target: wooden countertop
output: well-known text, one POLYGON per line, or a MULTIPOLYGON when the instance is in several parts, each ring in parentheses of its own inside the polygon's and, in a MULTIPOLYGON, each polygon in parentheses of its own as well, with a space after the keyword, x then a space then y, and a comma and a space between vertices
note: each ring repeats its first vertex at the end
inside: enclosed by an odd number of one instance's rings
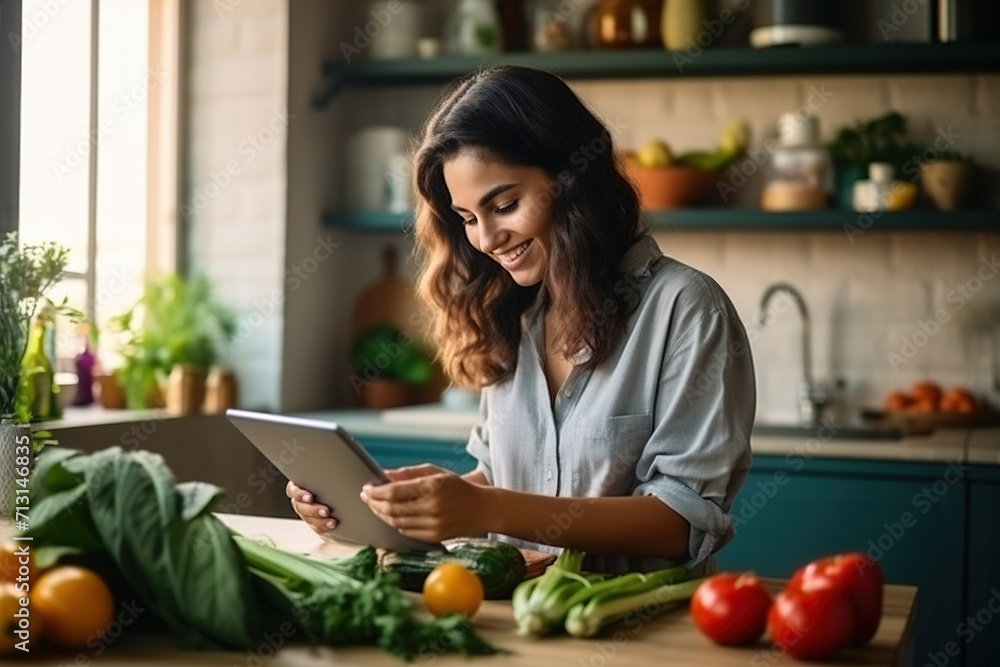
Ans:
MULTIPOLYGON (((413 665, 452 664, 512 665, 550 667, 561 665, 584 667, 664 665, 711 667, 745 667, 749 665, 806 665, 774 653, 771 645, 763 641, 751 647, 719 648, 703 637, 693 625, 686 610, 679 609, 656 616, 641 625, 634 624, 589 641, 562 636, 533 640, 515 636, 509 601, 485 601, 475 620, 482 637, 513 654, 468 659, 452 654, 418 656, 413 665)), ((83 664, 157 666, 182 664, 188 667, 231 667, 235 665, 254 667, 303 667, 338 665, 406 665, 375 647, 340 649, 309 646, 286 646, 273 655, 267 644, 258 654, 184 652, 165 646, 122 642, 95 658, 88 653, 79 654, 91 661, 83 664)), ((877 635, 867 647, 843 652, 837 659, 822 663, 827 667, 855 665, 908 665, 915 608, 916 588, 907 586, 886 586, 884 615, 877 635)), ((331 556, 351 554, 356 548, 321 540, 300 521, 235 515, 220 515, 224 522, 247 536, 266 536, 278 546, 291 551, 331 556)), ((31 664, 52 667, 74 663, 65 655, 47 651, 32 657, 31 664)), ((783 581, 769 581, 777 591, 783 581)))

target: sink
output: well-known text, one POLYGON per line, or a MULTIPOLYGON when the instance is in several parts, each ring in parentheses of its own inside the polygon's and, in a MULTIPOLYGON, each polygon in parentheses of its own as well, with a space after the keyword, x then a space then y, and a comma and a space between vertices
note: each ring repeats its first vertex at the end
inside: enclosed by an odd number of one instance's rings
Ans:
POLYGON ((858 426, 839 426, 835 425, 805 426, 782 424, 755 424, 751 435, 760 436, 808 438, 817 438, 821 440, 884 440, 891 441, 903 439, 904 433, 900 428, 892 427, 884 427, 878 428, 858 426))

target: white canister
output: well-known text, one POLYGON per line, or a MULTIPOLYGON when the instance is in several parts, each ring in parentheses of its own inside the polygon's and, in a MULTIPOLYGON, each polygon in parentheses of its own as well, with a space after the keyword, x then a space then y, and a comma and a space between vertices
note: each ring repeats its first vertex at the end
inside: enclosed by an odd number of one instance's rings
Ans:
POLYGON ((399 169, 399 156, 408 153, 409 133, 405 128, 388 126, 374 126, 356 132, 347 139, 348 157, 346 181, 347 189, 345 200, 350 210, 389 210, 392 199, 399 201, 399 194, 394 195, 393 186, 396 173, 399 169))
POLYGON ((365 6, 363 17, 365 24, 364 32, 372 38, 367 54, 373 59, 395 59, 417 57, 417 43, 422 31, 423 3, 417 0, 370 0, 365 6))

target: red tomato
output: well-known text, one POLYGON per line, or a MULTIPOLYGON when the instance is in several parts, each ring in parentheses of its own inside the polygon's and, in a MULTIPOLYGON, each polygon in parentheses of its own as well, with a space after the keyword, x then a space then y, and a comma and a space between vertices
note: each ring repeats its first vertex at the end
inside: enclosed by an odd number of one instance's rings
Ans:
POLYGON ((799 569, 793 576, 788 585, 789 589, 795 587, 807 592, 814 588, 835 587, 846 592, 855 618, 855 632, 851 642, 852 646, 859 646, 868 642, 876 633, 882 614, 883 576, 879 564, 860 552, 851 552, 818 559, 799 569))
POLYGON ((790 585, 777 597, 769 612, 767 622, 768 635, 776 645, 795 658, 806 659, 820 659, 832 655, 850 643, 855 631, 854 615, 846 592, 833 586, 827 579, 827 586, 813 588, 808 592, 790 585))
POLYGON ((706 579, 696 590, 692 598, 690 607, 693 620, 698 629, 714 642, 724 645, 735 645, 753 642, 763 634, 772 600, 770 593, 758 577, 752 574, 722 573, 706 579))

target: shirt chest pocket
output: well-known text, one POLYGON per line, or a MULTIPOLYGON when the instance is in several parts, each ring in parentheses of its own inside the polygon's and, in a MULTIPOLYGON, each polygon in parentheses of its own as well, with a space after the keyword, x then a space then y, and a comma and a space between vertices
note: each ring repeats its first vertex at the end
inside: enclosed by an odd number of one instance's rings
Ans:
POLYGON ((592 497, 630 494, 635 485, 635 469, 640 456, 652 433, 653 420, 651 414, 631 414, 581 420, 567 435, 568 440, 562 444, 570 462, 570 475, 572 494, 592 497))

